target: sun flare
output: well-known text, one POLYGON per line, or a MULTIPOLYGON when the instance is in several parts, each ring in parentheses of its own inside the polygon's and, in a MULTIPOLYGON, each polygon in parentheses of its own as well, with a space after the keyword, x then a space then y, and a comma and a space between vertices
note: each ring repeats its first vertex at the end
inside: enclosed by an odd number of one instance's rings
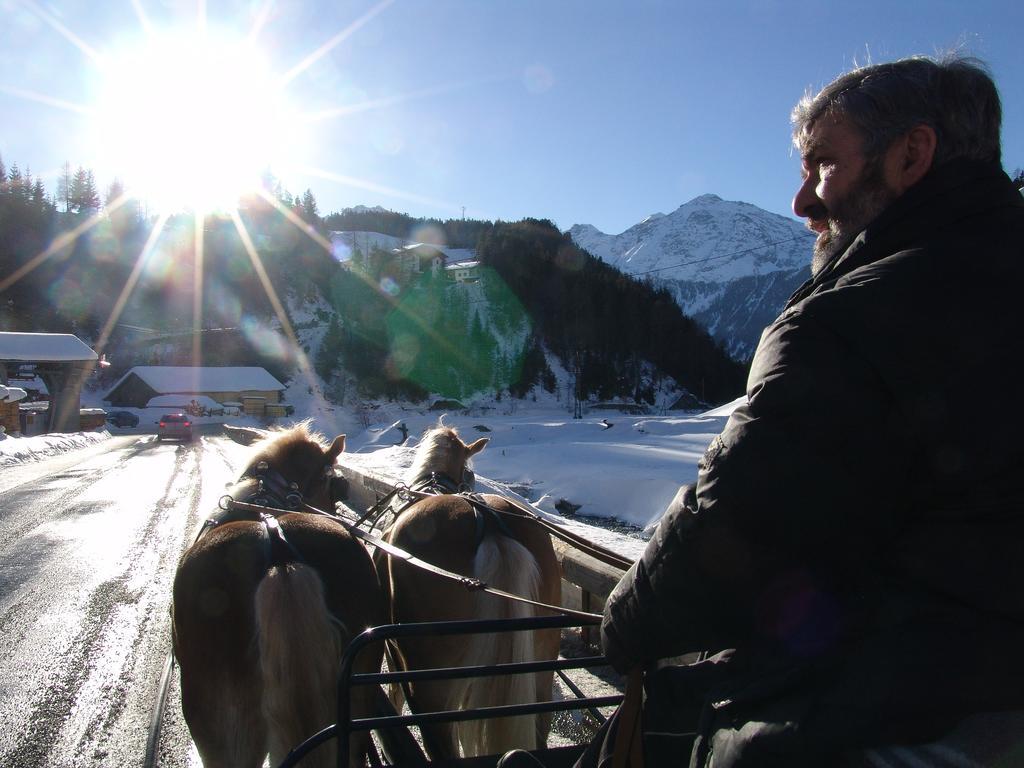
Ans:
POLYGON ((198 210, 233 209, 240 196, 257 188, 266 170, 289 164, 288 152, 303 143, 280 78, 274 74, 262 53, 248 42, 217 36, 210 30, 147 37, 141 46, 106 61, 95 115, 101 167, 116 169, 135 195, 164 210, 186 208, 198 210))

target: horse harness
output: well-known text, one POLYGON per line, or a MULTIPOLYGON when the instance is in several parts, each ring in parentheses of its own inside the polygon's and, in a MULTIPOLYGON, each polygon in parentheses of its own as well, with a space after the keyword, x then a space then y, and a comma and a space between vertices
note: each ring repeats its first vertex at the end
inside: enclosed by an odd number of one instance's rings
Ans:
POLYGON ((501 535, 512 538, 512 534, 504 521, 502 512, 486 504, 481 495, 470 491, 475 482, 464 480, 457 485, 453 479, 442 473, 431 472, 413 482, 411 489, 418 497, 410 501, 396 513, 396 517, 413 503, 427 496, 442 495, 456 495, 469 502, 473 511, 476 525, 474 544, 479 547, 487 533, 495 530, 501 535))
POLYGON ((446 474, 433 471, 427 473, 414 480, 412 484, 399 483, 388 493, 379 499, 356 521, 356 525, 361 526, 367 523, 370 530, 377 528, 383 531, 390 527, 402 512, 423 498, 434 495, 461 495, 469 492, 475 484, 475 475, 471 470, 465 468, 461 482, 457 482, 446 474), (396 499, 403 502, 397 506, 393 503, 396 499))
MULTIPOLYGON (((232 489, 235 493, 240 486, 249 486, 249 490, 239 498, 232 494, 226 494, 219 499, 217 512, 205 520, 197 536, 196 541, 217 526, 232 522, 257 522, 263 525, 265 533, 265 558, 270 567, 278 567, 297 562, 304 562, 302 556, 287 538, 278 519, 278 515, 305 511, 305 500, 299 484, 286 478, 266 461, 260 460, 238 478, 232 489)), ((329 464, 324 470, 331 483, 331 496, 335 495, 337 487, 334 481, 332 468, 329 464)))
POLYGON ((355 525, 361 526, 367 523, 370 531, 377 527, 384 529, 410 506, 418 501, 433 495, 457 495, 472 504, 477 523, 476 542, 478 546, 487 531, 489 524, 497 528, 502 535, 511 536, 503 518, 511 517, 529 520, 545 529, 551 535, 567 543, 580 551, 606 564, 624 571, 632 567, 632 561, 615 552, 588 540, 558 525, 549 522, 536 512, 513 499, 502 497, 516 510, 498 509, 488 504, 481 494, 471 491, 475 481, 471 470, 466 469, 462 483, 457 483, 447 475, 431 472, 417 479, 409 487, 401 483, 371 506, 368 511, 356 520, 355 525), (397 507, 391 505, 395 498, 402 500, 403 504, 397 507), (388 521, 381 525, 382 517, 388 521))
MULTIPOLYGON (((497 509, 487 504, 481 495, 470 491, 466 483, 456 483, 450 478, 435 472, 418 479, 411 487, 400 485, 384 497, 354 523, 335 513, 321 510, 305 502, 295 483, 290 482, 263 462, 255 464, 256 475, 245 474, 238 480, 257 480, 256 489, 242 500, 226 495, 219 500, 222 513, 209 518, 199 536, 216 525, 237 520, 262 522, 267 532, 268 560, 273 564, 292 562, 302 559, 285 537, 276 519, 278 514, 296 511, 303 511, 327 517, 337 522, 355 538, 413 566, 458 583, 470 591, 480 591, 562 614, 581 617, 589 620, 600 619, 599 615, 535 601, 491 586, 479 579, 452 572, 423 560, 358 526, 372 518, 370 531, 389 509, 389 503, 395 496, 406 502, 392 513, 396 517, 415 502, 433 495, 456 495, 472 504, 477 523, 477 544, 485 537, 489 525, 494 525, 503 535, 512 536, 501 517, 508 516, 532 520, 564 540, 574 540, 575 536, 549 523, 535 513, 510 500, 518 512, 497 509)), ((621 556, 579 539, 581 549, 597 556, 605 553, 623 563, 621 556)), ((629 568, 629 562, 619 567, 629 568)))

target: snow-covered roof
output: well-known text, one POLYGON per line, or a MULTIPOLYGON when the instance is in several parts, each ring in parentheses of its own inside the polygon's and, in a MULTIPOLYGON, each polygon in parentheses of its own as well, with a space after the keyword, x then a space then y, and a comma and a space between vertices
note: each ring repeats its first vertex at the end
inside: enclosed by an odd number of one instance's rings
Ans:
POLYGON ((111 387, 104 399, 109 397, 128 377, 134 374, 156 392, 165 394, 197 392, 232 392, 248 390, 268 391, 273 390, 284 390, 285 386, 262 367, 196 367, 174 366, 138 366, 131 369, 111 387))
POLYGON ((470 261, 465 261, 454 263, 450 263, 446 266, 446 270, 466 269, 470 269, 478 266, 480 262, 477 260, 472 260, 470 261))
POLYGON ((12 387, 0 385, 0 402, 17 402, 27 397, 27 393, 25 389, 18 387, 12 387))
POLYGON ((430 254, 433 257, 439 255, 443 258, 447 258, 443 249, 435 245, 427 243, 410 243, 393 249, 393 253, 401 254, 406 253, 416 254, 422 256, 430 254))
POLYGON ((45 384, 39 376, 28 377, 24 377, 20 375, 12 375, 8 371, 8 386, 15 386, 42 394, 49 394, 49 391, 45 384))
POLYGON ((75 335, 67 334, 0 332, 0 360, 10 361, 49 362, 93 361, 98 359, 97 354, 75 335))

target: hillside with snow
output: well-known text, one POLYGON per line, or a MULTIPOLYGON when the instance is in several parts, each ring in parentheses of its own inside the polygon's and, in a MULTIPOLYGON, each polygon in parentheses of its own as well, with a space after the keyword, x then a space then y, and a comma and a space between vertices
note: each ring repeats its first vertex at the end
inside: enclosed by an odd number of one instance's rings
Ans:
POLYGON ((588 224, 578 224, 568 230, 575 243, 596 257, 632 276, 649 280, 670 291, 685 312, 699 322, 739 361, 751 357, 764 327, 774 319, 790 294, 809 276, 810 255, 814 237, 801 223, 742 202, 727 201, 708 193, 689 201, 670 214, 655 213, 618 235, 609 235, 588 224))
MULTIPOLYGON (((373 250, 389 251, 415 244, 416 241, 391 235, 368 231, 330 231, 329 235, 335 259, 340 262, 349 261, 357 251, 365 256, 373 250)), ((475 259, 475 250, 434 245, 444 253, 449 264, 475 259)))

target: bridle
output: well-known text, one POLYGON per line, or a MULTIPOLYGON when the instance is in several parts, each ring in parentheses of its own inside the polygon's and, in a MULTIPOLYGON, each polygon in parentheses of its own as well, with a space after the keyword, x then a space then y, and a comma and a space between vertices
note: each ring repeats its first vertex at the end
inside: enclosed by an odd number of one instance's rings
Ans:
MULTIPOLYGON (((476 578, 463 576, 422 560, 370 532, 360 527, 370 517, 375 524, 389 508, 389 503, 395 496, 407 502, 397 510, 396 515, 413 503, 427 497, 453 493, 449 488, 465 488, 454 493, 470 502, 477 517, 478 538, 483 519, 493 517, 503 529, 502 516, 528 518, 545 527, 555 528, 534 513, 512 501, 517 513, 498 510, 486 504, 481 496, 469 490, 465 485, 467 474, 463 474, 463 482, 456 484, 452 478, 432 472, 416 481, 411 488, 402 484, 384 497, 356 522, 346 519, 341 515, 319 509, 304 501, 295 483, 288 480, 264 462, 253 465, 254 472, 244 474, 238 481, 256 482, 256 486, 247 497, 237 499, 229 494, 222 497, 219 505, 222 512, 206 522, 200 536, 210 527, 233 520, 247 520, 261 522, 266 526, 270 548, 277 551, 271 559, 276 560, 283 551, 275 543, 283 543, 289 552, 297 555, 285 538, 276 519, 278 515, 297 510, 333 519, 357 539, 413 566, 458 583, 471 591, 484 591, 494 595, 562 614, 578 616, 588 620, 600 619, 599 615, 535 601, 497 589, 476 578), (288 506, 299 501, 298 510, 288 506), (258 503, 257 498, 271 503, 258 503)), ((341 501, 333 493, 337 486, 331 482, 332 500, 341 501)), ((333 475, 333 468, 329 466, 325 470, 333 475)))
MULTIPOLYGON (((381 497, 362 515, 356 521, 357 526, 367 525, 368 530, 384 530, 396 521, 398 516, 413 504, 428 496, 441 495, 460 495, 470 493, 475 486, 475 473, 467 467, 463 471, 461 480, 457 482, 447 474, 431 471, 415 479, 411 484, 399 483, 388 493, 381 497), (397 498, 402 504, 392 504, 397 498)), ((335 499, 341 502, 345 499, 335 499)))
POLYGON ((247 479, 253 480, 256 485, 255 489, 242 500, 252 504, 282 511, 297 511, 301 509, 304 503, 304 498, 296 481, 290 481, 275 469, 271 467, 267 461, 262 460, 257 462, 238 479, 239 483, 247 479))
MULTIPOLYGON (((243 521, 263 523, 272 546, 275 541, 285 543, 290 555, 299 555, 287 541, 277 519, 282 514, 307 511, 308 499, 316 483, 321 481, 321 476, 317 473, 304 490, 296 481, 290 480, 264 460, 260 460, 247 469, 232 486, 231 493, 226 494, 219 499, 217 512, 206 519, 196 537, 196 541, 214 528, 225 523, 243 521)), ((348 481, 334 474, 333 463, 324 465, 322 480, 328 484, 328 495, 332 503, 347 497, 348 481)))

